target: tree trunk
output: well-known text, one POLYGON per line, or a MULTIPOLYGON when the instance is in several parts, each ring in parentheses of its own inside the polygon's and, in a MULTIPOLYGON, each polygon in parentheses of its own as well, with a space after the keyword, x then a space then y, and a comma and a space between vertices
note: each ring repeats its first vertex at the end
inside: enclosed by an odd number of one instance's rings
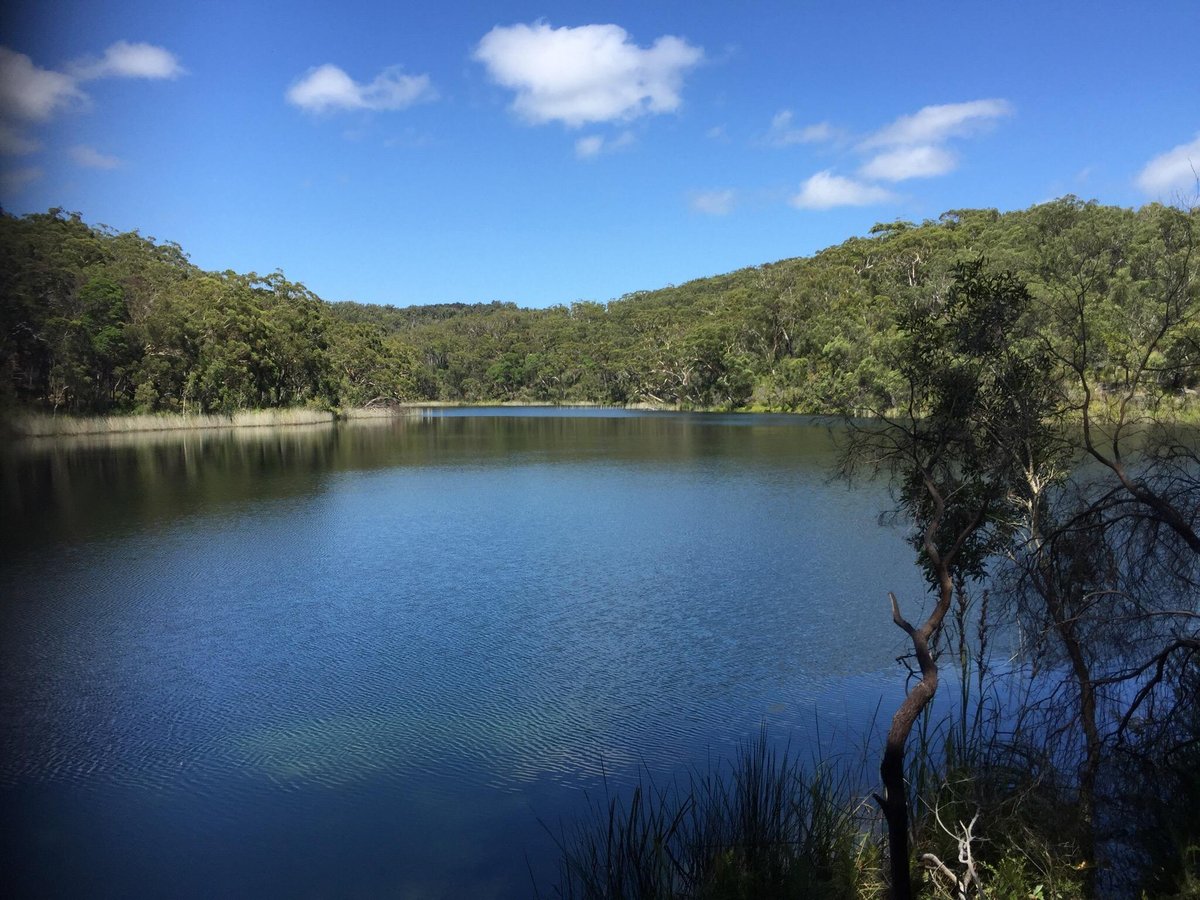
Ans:
POLYGON ((910 636, 921 672, 921 679, 908 693, 893 717, 880 767, 883 795, 874 797, 883 811, 888 830, 891 897, 895 900, 911 900, 912 885, 909 861, 909 821, 907 792, 904 775, 904 766, 906 742, 919 716, 933 698, 938 687, 938 669, 929 650, 929 637, 940 625, 949 606, 951 588, 947 579, 943 585, 937 606, 927 622, 917 630, 902 617, 895 594, 890 594, 894 622, 910 636))
POLYGON ((1103 747, 1097 723, 1096 689, 1080 642, 1070 622, 1061 619, 1056 608, 1055 613, 1060 637, 1065 647, 1080 694, 1080 719, 1085 741, 1085 759, 1079 778, 1079 817, 1083 827, 1080 851, 1090 864, 1085 872, 1087 889, 1091 891, 1095 870, 1095 827, 1094 816, 1096 787, 1103 747))

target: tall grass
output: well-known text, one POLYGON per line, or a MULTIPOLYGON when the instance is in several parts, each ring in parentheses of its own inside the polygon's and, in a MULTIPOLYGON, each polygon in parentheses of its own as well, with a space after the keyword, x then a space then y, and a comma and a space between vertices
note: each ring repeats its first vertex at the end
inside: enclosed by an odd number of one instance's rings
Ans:
POLYGON ((741 747, 733 761, 691 773, 686 782, 658 788, 646 776, 627 799, 612 796, 593 804, 584 822, 556 837, 561 852, 558 881, 551 896, 582 900, 659 900, 663 898, 703 898, 707 900, 737 900, 753 898, 858 898, 884 895, 876 810, 856 796, 857 775, 852 770, 820 766, 810 770, 789 753, 772 748, 764 729, 755 740, 741 747))
MULTIPOLYGON (((787 751, 775 750, 763 731, 729 761, 660 788, 646 777, 630 794, 593 801, 581 823, 556 837, 560 852, 558 880, 551 896, 573 900, 748 900, 755 899, 885 897, 883 820, 875 803, 863 794, 875 782, 874 753, 866 746, 857 764, 817 762, 805 765, 787 751)), ((1075 788, 1059 748, 1044 741, 1045 731, 1024 722, 1020 713, 1032 700, 1019 683, 1004 691, 974 667, 986 665, 983 654, 959 653, 958 696, 923 716, 909 748, 907 773, 912 805, 912 874, 918 893, 929 898, 996 900, 1072 900, 1088 895, 1084 882, 1088 861, 1080 853, 1080 818, 1075 788), (974 880, 956 883, 970 868, 974 880)), ((1023 681, 1019 673, 1007 673, 1008 680, 1023 681)))
POLYGON ((334 412, 301 408, 238 411, 232 414, 158 414, 80 417, 24 413, 18 414, 8 420, 7 427, 18 437, 62 437, 187 429, 308 425, 334 422, 334 412))

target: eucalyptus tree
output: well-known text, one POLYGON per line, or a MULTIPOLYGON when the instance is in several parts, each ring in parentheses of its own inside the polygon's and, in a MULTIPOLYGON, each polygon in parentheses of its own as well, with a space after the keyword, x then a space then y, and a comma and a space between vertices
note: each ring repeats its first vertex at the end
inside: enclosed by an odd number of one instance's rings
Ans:
MULTIPOLYGON (((1194 424, 1178 422, 1181 395, 1200 384, 1200 211, 1153 205, 1133 213, 1062 200, 1030 215, 1038 237, 1033 287, 1039 298, 1039 334, 1065 396, 1057 414, 1075 443, 1077 465, 1030 480, 1030 509, 1015 589, 1031 634, 1044 636, 1038 651, 1061 656, 1073 686, 1075 715, 1067 722, 1081 733, 1083 749, 1078 781, 1087 856, 1103 847, 1105 835, 1093 834, 1097 822, 1119 823, 1154 809, 1146 800, 1154 786, 1110 777, 1107 802, 1134 801, 1119 814, 1098 815, 1098 780, 1104 766, 1115 772, 1115 752, 1186 774, 1192 763, 1176 764, 1200 738, 1200 724, 1187 712, 1200 684, 1200 439, 1194 424)), ((1183 775, 1182 785, 1200 791, 1194 776, 1183 775)))
POLYGON ((1027 477, 1055 442, 1047 423, 1045 386, 1050 376, 1050 361, 1021 334, 1031 298, 1023 283, 1009 273, 989 273, 981 259, 957 265, 947 289, 914 293, 901 313, 890 362, 901 380, 899 413, 879 408, 868 422, 851 419, 851 434, 843 460, 843 471, 849 478, 861 473, 888 478, 901 511, 912 526, 911 540, 934 597, 923 621, 909 623, 895 594, 890 594, 893 621, 909 638, 921 675, 892 717, 880 767, 882 790, 876 797, 887 823, 892 893, 898 899, 912 896, 909 856, 910 801, 905 781, 906 745, 912 730, 938 689, 937 647, 959 583, 984 577, 988 562, 1010 539, 1014 520, 1013 498, 1021 495, 1027 477))

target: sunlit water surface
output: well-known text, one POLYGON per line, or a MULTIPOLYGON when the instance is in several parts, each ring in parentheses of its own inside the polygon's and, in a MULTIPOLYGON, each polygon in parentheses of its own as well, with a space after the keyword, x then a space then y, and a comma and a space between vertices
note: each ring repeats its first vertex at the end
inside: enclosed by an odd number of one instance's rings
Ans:
POLYGON ((893 704, 899 687, 893 659, 904 645, 886 610, 888 589, 919 603, 925 592, 901 533, 877 524, 888 499, 878 487, 852 491, 830 478, 835 454, 827 426, 801 418, 506 409, 434 411, 398 420, 313 428, 228 430, 16 446, 3 455, 4 560, 0 563, 0 799, 4 880, 24 896, 525 897, 552 884, 555 832, 605 789, 620 790, 645 772, 661 780, 730 753, 767 723, 771 737, 801 752, 853 753, 881 703, 893 704))

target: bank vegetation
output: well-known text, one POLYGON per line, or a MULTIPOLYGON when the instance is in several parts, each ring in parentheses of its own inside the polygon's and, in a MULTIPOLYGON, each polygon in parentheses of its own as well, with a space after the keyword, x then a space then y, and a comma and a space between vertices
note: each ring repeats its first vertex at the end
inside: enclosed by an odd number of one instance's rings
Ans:
MULTIPOLYGON (((1169 235, 1196 226, 1197 214, 1157 205, 1130 210, 1066 198, 1020 211, 956 210, 926 223, 892 222, 816 254, 600 302, 578 301, 542 309, 522 309, 511 303, 447 303, 407 307, 325 302, 278 271, 268 274, 203 271, 174 243, 88 224, 77 214, 0 215, 0 408, 43 411, 53 415, 226 414, 248 409, 381 407, 407 402, 538 402, 839 413, 849 405, 894 410, 903 406, 904 378, 890 363, 904 310, 919 296, 937 296, 964 261, 984 259, 989 271, 1013 273, 1034 298, 1029 313, 1060 346, 1077 338, 1067 322, 1051 318, 1055 299, 1090 279, 1089 290, 1103 299, 1089 335, 1088 376, 1093 406, 1108 404, 1126 377, 1124 348, 1145 340, 1146 302, 1160 290, 1169 235)), ((1159 343, 1139 401, 1162 411, 1191 410, 1200 382, 1186 363, 1195 346, 1194 327, 1159 343)))
MULTIPOLYGON (((683 788, 614 800, 590 827, 564 837, 560 894, 572 897, 852 897, 1035 898, 1200 896, 1200 428, 1179 418, 1175 394, 1200 377, 1200 261, 1194 212, 1155 209, 1156 238, 1134 252, 1083 214, 1041 247, 1054 282, 982 256, 960 260, 945 275, 905 291, 875 363, 888 389, 865 377, 843 405, 847 429, 840 474, 850 480, 881 479, 891 488, 894 506, 882 514, 903 526, 929 587, 926 595, 898 597, 879 585, 879 613, 890 617, 908 644, 899 673, 907 689, 878 743, 878 778, 847 779, 750 751, 717 775, 697 775, 683 788)), ((838 622, 817 623, 838 646, 838 622)))

